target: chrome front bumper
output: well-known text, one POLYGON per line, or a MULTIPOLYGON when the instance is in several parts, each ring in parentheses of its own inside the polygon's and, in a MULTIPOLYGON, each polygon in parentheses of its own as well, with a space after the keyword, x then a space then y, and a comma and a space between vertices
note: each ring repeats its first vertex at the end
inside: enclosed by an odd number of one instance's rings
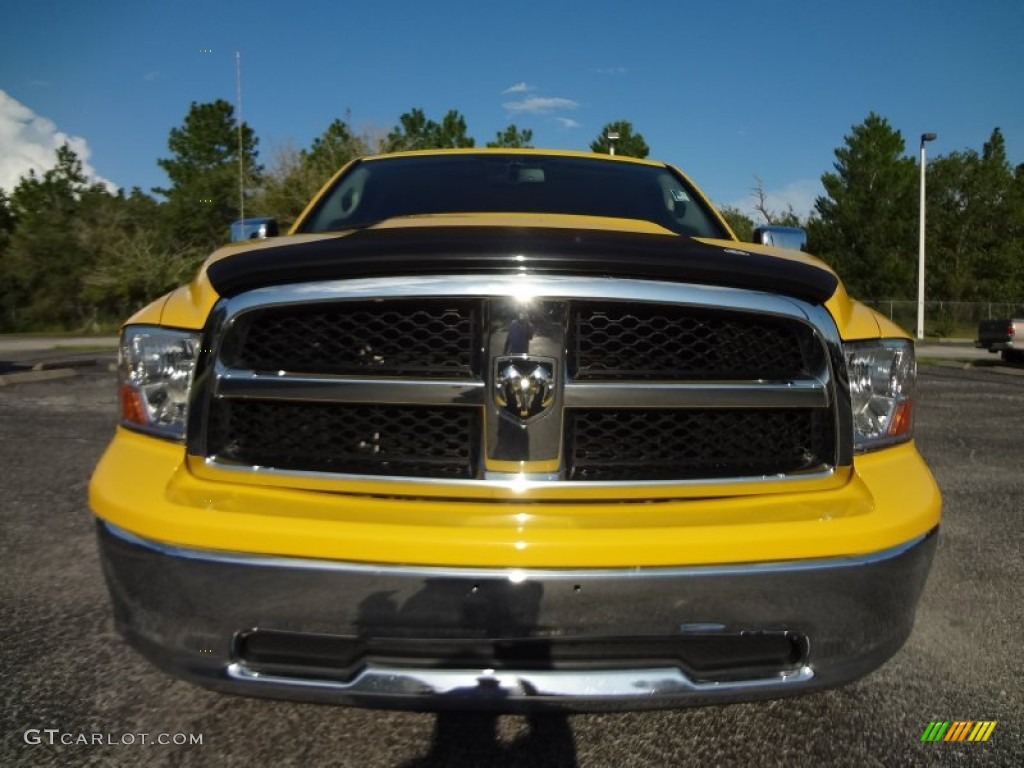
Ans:
POLYGON ((98 521, 101 554, 119 628, 131 644, 157 665, 178 676, 224 692, 356 705, 419 709, 464 708, 525 711, 554 707, 578 711, 669 707, 777 697, 835 686, 863 676, 893 655, 907 638, 937 541, 937 530, 892 549, 856 557, 720 566, 586 570, 413 567, 241 555, 168 546, 98 521), (697 665, 663 656, 665 645, 699 649, 697 665), (772 662, 747 648, 786 648, 792 651, 772 662))

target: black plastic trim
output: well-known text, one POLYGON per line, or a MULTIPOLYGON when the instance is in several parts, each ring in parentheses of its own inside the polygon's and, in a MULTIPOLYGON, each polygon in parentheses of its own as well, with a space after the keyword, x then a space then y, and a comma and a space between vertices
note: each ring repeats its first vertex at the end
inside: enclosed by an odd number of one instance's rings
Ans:
POLYGON ((483 274, 502 273, 563 274, 663 280, 767 291, 819 303, 831 297, 839 282, 831 271, 798 261, 744 251, 742 242, 732 247, 709 244, 681 236, 595 230, 498 226, 446 226, 363 230, 311 242, 294 243, 244 252, 216 261, 208 267, 208 276, 217 293, 228 298, 253 289, 281 284, 355 278, 427 274, 483 274))

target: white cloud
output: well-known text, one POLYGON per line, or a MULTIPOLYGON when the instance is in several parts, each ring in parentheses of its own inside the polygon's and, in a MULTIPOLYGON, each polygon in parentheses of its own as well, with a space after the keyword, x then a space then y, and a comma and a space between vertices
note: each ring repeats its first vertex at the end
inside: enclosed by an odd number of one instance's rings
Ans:
POLYGON ((159 71, 152 71, 147 73, 143 76, 143 80, 147 82, 153 82, 159 80, 162 76, 159 71))
POLYGON ((580 127, 580 123, 570 118, 562 117, 555 117, 554 120, 561 124, 562 127, 566 129, 571 129, 580 127))
MULTIPOLYGON (((775 189, 765 188, 765 204, 769 210, 779 214, 785 213, 790 206, 801 219, 805 220, 814 207, 815 199, 825 193, 818 179, 804 179, 792 182, 780 188, 775 189)), ((738 209, 752 218, 759 223, 763 222, 763 216, 753 208, 758 200, 753 192, 744 198, 725 203, 738 209)))
POLYGON ((68 135, 60 131, 52 121, 37 114, 0 89, 0 188, 10 192, 32 168, 39 174, 53 167, 56 161, 55 151, 66 142, 81 161, 83 170, 90 183, 96 182, 104 184, 111 192, 116 192, 117 186, 108 180, 97 175, 94 168, 88 162, 91 152, 84 138, 68 135))
POLYGON ((515 113, 544 114, 559 110, 576 109, 580 103, 569 99, 557 97, 538 97, 525 98, 520 101, 506 102, 502 106, 510 112, 515 113))
POLYGON ((594 73, 604 75, 623 75, 627 73, 627 68, 622 66, 617 66, 615 67, 597 68, 593 70, 594 73))
POLYGON ((526 82, 519 82, 502 91, 502 94, 525 93, 533 90, 533 87, 528 85, 526 82))

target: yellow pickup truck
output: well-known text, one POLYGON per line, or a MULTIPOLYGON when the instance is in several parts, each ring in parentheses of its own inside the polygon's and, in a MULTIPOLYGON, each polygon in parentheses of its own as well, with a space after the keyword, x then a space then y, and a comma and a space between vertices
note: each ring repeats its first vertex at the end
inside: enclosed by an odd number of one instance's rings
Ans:
POLYGON ((119 365, 120 426, 91 478, 90 499, 117 624, 130 645, 174 675, 227 692, 368 706, 516 711, 669 707, 796 695, 853 680, 884 663, 907 639, 936 544, 941 496, 913 441, 916 364, 905 332, 849 296, 830 267, 798 250, 765 245, 792 233, 767 229, 756 244, 742 242, 684 174, 663 163, 583 153, 529 150, 452 150, 364 157, 343 168, 317 195, 287 235, 232 244, 212 254, 192 281, 141 310, 123 326, 119 365))

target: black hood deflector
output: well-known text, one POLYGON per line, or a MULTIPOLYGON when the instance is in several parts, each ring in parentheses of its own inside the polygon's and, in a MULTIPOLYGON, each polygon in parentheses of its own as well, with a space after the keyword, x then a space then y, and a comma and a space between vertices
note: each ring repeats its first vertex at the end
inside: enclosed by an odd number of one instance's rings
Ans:
POLYGON ((575 275, 642 279, 734 287, 782 294, 820 304, 832 296, 839 282, 834 274, 828 270, 797 261, 744 251, 742 242, 729 247, 708 244, 680 236, 582 229, 478 226, 445 226, 385 229, 367 229, 334 238, 262 248, 224 258, 209 265, 207 274, 218 295, 231 297, 252 289, 281 284, 367 277, 451 274, 504 274, 575 275))

